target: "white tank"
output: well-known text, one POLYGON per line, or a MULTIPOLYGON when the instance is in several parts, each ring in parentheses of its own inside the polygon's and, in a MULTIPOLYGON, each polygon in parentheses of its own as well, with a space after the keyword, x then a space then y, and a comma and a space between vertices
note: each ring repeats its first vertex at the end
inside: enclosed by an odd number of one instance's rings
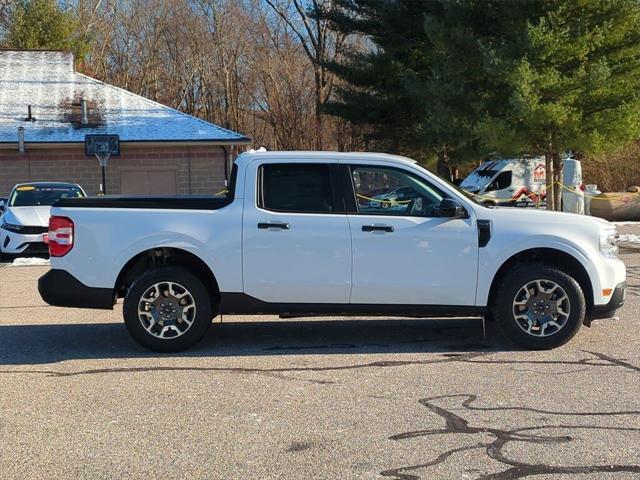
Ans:
POLYGON ((580 161, 569 158, 563 159, 562 181, 563 185, 562 192, 562 210, 566 212, 581 214, 585 213, 583 185, 582 180, 582 171, 580 161))

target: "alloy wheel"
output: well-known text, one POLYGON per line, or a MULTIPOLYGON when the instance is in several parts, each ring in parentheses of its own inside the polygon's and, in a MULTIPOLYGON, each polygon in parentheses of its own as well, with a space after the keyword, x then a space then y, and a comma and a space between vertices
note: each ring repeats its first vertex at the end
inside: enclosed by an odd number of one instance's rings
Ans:
POLYGON ((555 334, 565 326, 570 316, 570 301, 566 292, 558 283, 544 279, 538 279, 529 282, 518 290, 513 301, 513 314, 516 324, 529 335, 540 337, 547 337, 555 334))
POLYGON ((138 317, 145 330, 150 334, 158 338, 165 339, 176 338, 187 332, 191 327, 196 315, 196 305, 192 294, 184 287, 177 283, 165 281, 156 283, 145 290, 138 303, 138 317))

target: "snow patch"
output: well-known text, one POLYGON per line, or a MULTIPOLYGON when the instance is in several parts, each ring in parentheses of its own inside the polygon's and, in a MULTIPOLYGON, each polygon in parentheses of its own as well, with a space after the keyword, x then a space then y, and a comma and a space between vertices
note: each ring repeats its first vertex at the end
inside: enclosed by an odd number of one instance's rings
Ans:
POLYGON ((260 147, 257 149, 249 148, 247 151, 247 153, 256 153, 267 152, 267 149, 264 147, 260 147))
POLYGON ((17 127, 24 126, 25 142, 84 142, 85 135, 98 133, 119 134, 121 141, 153 141, 214 140, 222 142, 249 141, 243 135, 193 117, 130 92, 75 72, 73 54, 53 51, 6 51, 0 51, 0 113, 0 142, 17 142, 17 127), (96 100, 90 111, 96 114, 96 122, 87 128, 76 128, 66 118, 71 112, 71 104, 80 96, 96 100), (29 123, 24 122, 28 104, 34 104, 37 122, 29 123))
POLYGON ((619 241, 625 243, 629 243, 640 244, 640 235, 634 234, 620 234, 619 237, 619 241))
POLYGON ((640 221, 618 221, 616 222, 612 222, 614 225, 619 226, 637 225, 640 226, 640 221))
POLYGON ((50 265, 49 259, 40 258, 34 257, 30 257, 28 258, 17 258, 12 262, 11 266, 41 266, 50 265))

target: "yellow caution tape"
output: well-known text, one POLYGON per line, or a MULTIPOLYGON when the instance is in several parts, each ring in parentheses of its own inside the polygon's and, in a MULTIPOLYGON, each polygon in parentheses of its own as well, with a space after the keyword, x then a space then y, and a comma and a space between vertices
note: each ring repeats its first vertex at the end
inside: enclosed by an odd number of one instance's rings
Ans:
MULTIPOLYGON (((640 196, 640 193, 634 192, 614 192, 610 193, 602 193, 596 196, 584 194, 585 198, 589 198, 592 200, 604 200, 609 201, 615 199, 619 199, 631 197, 636 197, 640 196)), ((576 193, 574 189, 569 188, 558 181, 554 183, 561 186, 560 187, 564 189, 573 193, 576 193)))
MULTIPOLYGON (((608 201, 618 199, 626 199, 630 197, 640 197, 640 193, 636 192, 625 192, 603 193, 596 196, 587 194, 583 192, 584 197, 589 198, 592 200, 604 200, 608 201)), ((493 197, 466 192, 470 195, 477 198, 489 200, 496 202, 507 202, 507 199, 497 199, 493 197)), ((555 183, 547 186, 549 188, 555 184, 568 191, 574 193, 576 193, 575 189, 570 188, 558 181, 554 182, 555 183)), ((524 195, 535 201, 532 197, 537 197, 537 194, 530 192, 528 193, 524 193, 524 195)))
POLYGON ((388 203, 391 205, 401 205, 410 203, 412 200, 403 201, 389 200, 378 199, 365 196, 360 194, 356 194, 357 197, 363 199, 376 202, 379 203, 388 203))
MULTIPOLYGON (((625 192, 621 193, 603 193, 597 196, 589 195, 583 193, 584 197, 589 198, 592 200, 605 200, 609 201, 613 199, 621 199, 635 196, 640 198, 640 193, 634 192, 625 192)), ((379 203, 387 203, 391 206, 409 204, 412 200, 403 201, 378 199, 359 194, 355 194, 358 198, 379 203)), ((514 198, 508 199, 497 199, 497 198, 485 195, 479 195, 465 190, 466 193, 476 198, 488 200, 494 202, 507 202, 515 200, 514 198)), ((539 195, 533 192, 523 192, 523 195, 529 198, 532 202, 536 203, 539 195)), ((564 189, 575 194, 575 190, 568 187, 558 181, 553 183, 559 185, 564 189)), ((225 188, 215 194, 216 196, 224 193, 228 193, 228 189, 225 188)), ((21 187, 17 190, 28 190, 35 189, 35 187, 21 187)), ((553 184, 547 186, 548 189, 553 184)))

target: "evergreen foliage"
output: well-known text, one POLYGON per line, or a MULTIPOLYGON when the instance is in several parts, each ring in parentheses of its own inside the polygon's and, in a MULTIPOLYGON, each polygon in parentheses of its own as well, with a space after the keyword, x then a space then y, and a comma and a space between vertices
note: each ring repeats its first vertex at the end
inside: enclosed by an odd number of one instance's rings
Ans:
POLYGON ((73 10, 65 8, 55 0, 17 0, 11 4, 7 17, 6 24, 0 44, 3 48, 18 49, 39 49, 62 50, 74 52, 76 59, 82 59, 89 50, 89 42, 80 33, 80 23, 73 10))
POLYGON ((556 161, 565 150, 593 153, 620 146, 640 135, 640 4, 634 0, 526 0, 515 2, 469 0, 416 2, 409 0, 337 0, 335 8, 328 14, 338 31, 360 33, 370 41, 371 47, 365 54, 354 50, 345 52, 341 63, 329 66, 347 83, 330 109, 331 113, 370 127, 370 137, 384 148, 409 153, 437 152, 442 160, 465 161, 471 158, 480 159, 490 151, 505 154, 545 154, 556 161))

